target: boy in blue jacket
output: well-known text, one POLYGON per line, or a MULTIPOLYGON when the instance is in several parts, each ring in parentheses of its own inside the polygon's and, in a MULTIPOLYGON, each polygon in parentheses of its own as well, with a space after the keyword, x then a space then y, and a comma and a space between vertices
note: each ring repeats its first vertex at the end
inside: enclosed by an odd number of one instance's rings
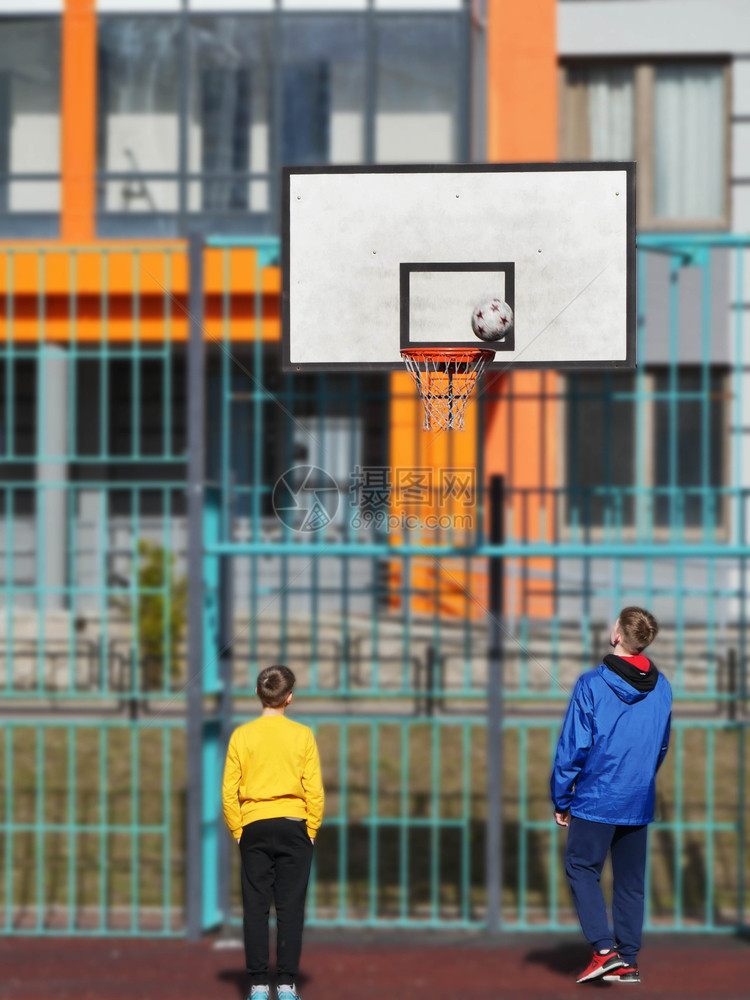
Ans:
POLYGON ((627 983, 641 982, 636 961, 641 946, 648 823, 654 820, 655 776, 668 750, 671 716, 671 685, 643 653, 657 635, 659 625, 650 613, 638 607, 623 608, 609 635, 613 652, 597 668, 582 675, 577 682, 564 720, 551 778, 551 793, 556 823, 569 829, 564 865, 583 932, 595 951, 590 963, 577 979, 579 983, 599 978, 627 983), (608 852, 611 856, 613 879, 613 940, 599 878, 608 852))

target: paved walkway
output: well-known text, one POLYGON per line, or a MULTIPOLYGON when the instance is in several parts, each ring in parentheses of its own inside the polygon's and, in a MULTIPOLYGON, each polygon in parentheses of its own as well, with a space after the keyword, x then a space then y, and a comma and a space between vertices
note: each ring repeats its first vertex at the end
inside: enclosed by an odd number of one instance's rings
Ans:
MULTIPOLYGON (((580 942, 562 939, 507 939, 497 947, 481 937, 422 936, 419 941, 391 936, 324 937, 308 934, 298 986, 305 1000, 439 1000, 513 998, 528 1000, 580 998, 610 990, 622 991, 618 984, 594 983, 577 986, 573 981, 575 972, 586 964, 589 952, 580 942)), ((243 956, 240 947, 215 947, 211 939, 199 942, 76 938, 0 938, 0 997, 10 1000, 202 1000, 241 1000, 245 995, 243 956)), ((684 937, 678 940, 651 936, 641 956, 642 986, 633 988, 638 997, 671 1000, 699 997, 709 1000, 747 1000, 750 995, 750 940, 684 937)))

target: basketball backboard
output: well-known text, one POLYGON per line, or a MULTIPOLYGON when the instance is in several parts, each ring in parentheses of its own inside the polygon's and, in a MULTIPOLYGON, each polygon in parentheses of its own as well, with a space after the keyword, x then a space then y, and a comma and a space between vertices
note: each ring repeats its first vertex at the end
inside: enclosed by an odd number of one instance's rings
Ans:
POLYGON ((513 367, 572 369, 635 368, 635 163, 506 164, 285 168, 283 179, 283 363, 285 370, 395 370, 403 368, 402 347, 484 348, 496 352, 490 368, 513 367), (513 331, 499 343, 485 343, 475 336, 471 326, 472 309, 489 296, 500 296, 514 309, 513 331))

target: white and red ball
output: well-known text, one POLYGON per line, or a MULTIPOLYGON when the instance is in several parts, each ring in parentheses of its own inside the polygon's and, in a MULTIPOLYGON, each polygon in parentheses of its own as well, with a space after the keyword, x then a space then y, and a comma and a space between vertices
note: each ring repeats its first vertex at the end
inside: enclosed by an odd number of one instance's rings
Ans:
POLYGON ((498 297, 491 297, 477 305, 472 314, 471 323, 474 334, 482 340, 491 342, 503 340, 511 330, 513 325, 513 312, 511 308, 505 301, 498 297))

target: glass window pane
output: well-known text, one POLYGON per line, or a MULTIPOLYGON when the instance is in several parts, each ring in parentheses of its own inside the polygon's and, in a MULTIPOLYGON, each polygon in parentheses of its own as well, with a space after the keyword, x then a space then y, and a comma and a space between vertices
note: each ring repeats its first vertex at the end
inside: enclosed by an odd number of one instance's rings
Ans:
MULTIPOLYGON (((678 372, 677 387, 673 394, 669 371, 657 373, 655 386, 658 397, 655 406, 654 484, 665 491, 656 497, 655 514, 657 524, 668 525, 674 517, 688 526, 698 526, 704 523, 705 505, 708 499, 692 488, 707 486, 716 487, 723 485, 724 441, 723 427, 722 374, 713 370, 710 374, 708 397, 703 394, 703 373, 698 369, 683 369, 678 372), (678 487, 680 496, 672 502, 665 488, 678 487)), ((715 525, 721 521, 721 503, 718 501, 712 520, 715 525)))
POLYGON ((451 17, 382 17, 377 21, 377 104, 375 138, 377 162, 449 162, 459 159, 459 104, 462 91, 460 48, 462 34, 460 19, 451 17))
POLYGON ((632 486, 634 482, 635 438, 633 431, 635 424, 634 376, 630 373, 571 375, 568 381, 567 408, 567 445, 566 454, 568 495, 567 516, 569 523, 574 521, 583 526, 596 526, 604 524, 629 524, 633 522, 634 506, 632 494, 622 494, 619 488, 632 486))
POLYGON ((363 161, 365 145, 365 22, 362 17, 336 16, 313 18, 286 16, 283 23, 282 76, 282 134, 280 138, 282 163, 292 165, 313 165, 331 163, 358 163, 363 161))
POLYGON ((107 182, 104 187, 104 206, 108 211, 174 211, 179 207, 176 181, 149 178, 140 174, 177 171, 179 163, 179 81, 178 58, 180 25, 177 17, 143 16, 139 17, 103 17, 99 21, 98 138, 99 171, 128 174, 132 177, 107 182))
POLYGON ((268 185, 271 139, 272 27, 270 17, 198 17, 191 21, 191 107, 188 125, 188 159, 190 172, 216 175, 190 187, 189 209, 210 212, 232 210, 263 212, 268 211, 268 185), (261 176, 251 181, 248 177, 250 173, 261 176))
MULTIPOLYGON (((0 175, 24 173, 60 173, 60 58, 61 36, 59 18, 3 19, 0 23, 0 175)), ((60 191, 58 181, 10 184, 4 179, 0 179, 0 211, 58 211, 60 204, 60 191)))
POLYGON ((718 65, 669 65, 658 66, 656 72, 655 123, 655 210, 657 218, 690 220, 721 219, 724 213, 725 164, 724 159, 725 107, 723 67, 718 65))
POLYGON ((58 180, 43 181, 37 180, 11 180, 6 184, 7 202, 5 211, 31 213, 35 212, 48 213, 59 213, 61 202, 61 186, 58 180))

